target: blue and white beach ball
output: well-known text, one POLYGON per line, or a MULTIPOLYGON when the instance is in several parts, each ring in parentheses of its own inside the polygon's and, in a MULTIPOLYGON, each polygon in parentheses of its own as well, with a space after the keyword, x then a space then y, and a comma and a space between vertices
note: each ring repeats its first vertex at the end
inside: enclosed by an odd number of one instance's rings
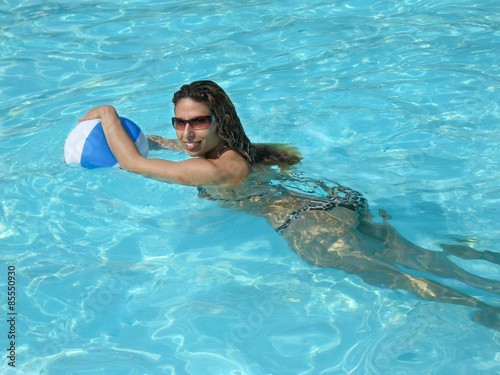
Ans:
MULTIPOLYGON (((77 163, 88 169, 107 167, 115 167, 119 166, 107 143, 100 120, 96 119, 79 122, 67 137, 64 148, 64 157, 67 164, 77 163)), ((143 157, 147 157, 149 150, 148 140, 139 127, 133 122, 120 116, 120 119, 124 128, 135 143, 139 152, 143 157)))

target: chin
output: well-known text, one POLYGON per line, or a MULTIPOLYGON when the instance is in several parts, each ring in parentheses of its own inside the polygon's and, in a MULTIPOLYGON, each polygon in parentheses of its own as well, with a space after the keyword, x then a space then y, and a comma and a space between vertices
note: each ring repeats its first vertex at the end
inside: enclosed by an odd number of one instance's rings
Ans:
POLYGON ((186 150, 189 156, 192 157, 198 157, 204 155, 204 153, 200 151, 194 151, 186 150))

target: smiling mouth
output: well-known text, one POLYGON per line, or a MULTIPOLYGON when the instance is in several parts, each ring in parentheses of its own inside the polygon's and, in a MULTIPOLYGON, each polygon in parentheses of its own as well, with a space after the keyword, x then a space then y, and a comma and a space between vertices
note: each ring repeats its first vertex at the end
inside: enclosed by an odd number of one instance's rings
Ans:
POLYGON ((201 145, 201 141, 197 141, 199 142, 184 142, 184 144, 187 150, 192 150, 196 148, 200 143, 201 145))

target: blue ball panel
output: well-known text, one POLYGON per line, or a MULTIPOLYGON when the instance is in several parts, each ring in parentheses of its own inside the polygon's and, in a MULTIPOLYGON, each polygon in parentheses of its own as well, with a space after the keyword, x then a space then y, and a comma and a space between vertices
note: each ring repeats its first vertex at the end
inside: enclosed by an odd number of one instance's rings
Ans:
POLYGON ((93 129, 88 136, 82 151, 81 160, 81 165, 84 167, 89 169, 114 166, 117 162, 116 158, 113 155, 106 141, 101 122, 99 122, 93 129))
POLYGON ((141 130, 135 123, 130 120, 126 118, 120 117, 121 122, 124 128, 127 132, 134 142, 136 142, 141 132, 141 130))

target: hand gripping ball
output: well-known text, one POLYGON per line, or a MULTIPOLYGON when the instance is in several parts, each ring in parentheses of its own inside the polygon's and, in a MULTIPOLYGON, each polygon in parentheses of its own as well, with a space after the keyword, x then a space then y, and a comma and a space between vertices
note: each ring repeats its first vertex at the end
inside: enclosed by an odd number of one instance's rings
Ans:
MULTIPOLYGON (((77 163, 88 169, 107 167, 115 167, 119 166, 107 143, 100 120, 96 119, 79 122, 67 137, 64 148, 64 157, 67 164, 77 163)), ((147 157, 149 150, 148 140, 139 127, 133 122, 125 118, 119 117, 124 128, 134 142, 139 152, 143 157, 147 157)))

